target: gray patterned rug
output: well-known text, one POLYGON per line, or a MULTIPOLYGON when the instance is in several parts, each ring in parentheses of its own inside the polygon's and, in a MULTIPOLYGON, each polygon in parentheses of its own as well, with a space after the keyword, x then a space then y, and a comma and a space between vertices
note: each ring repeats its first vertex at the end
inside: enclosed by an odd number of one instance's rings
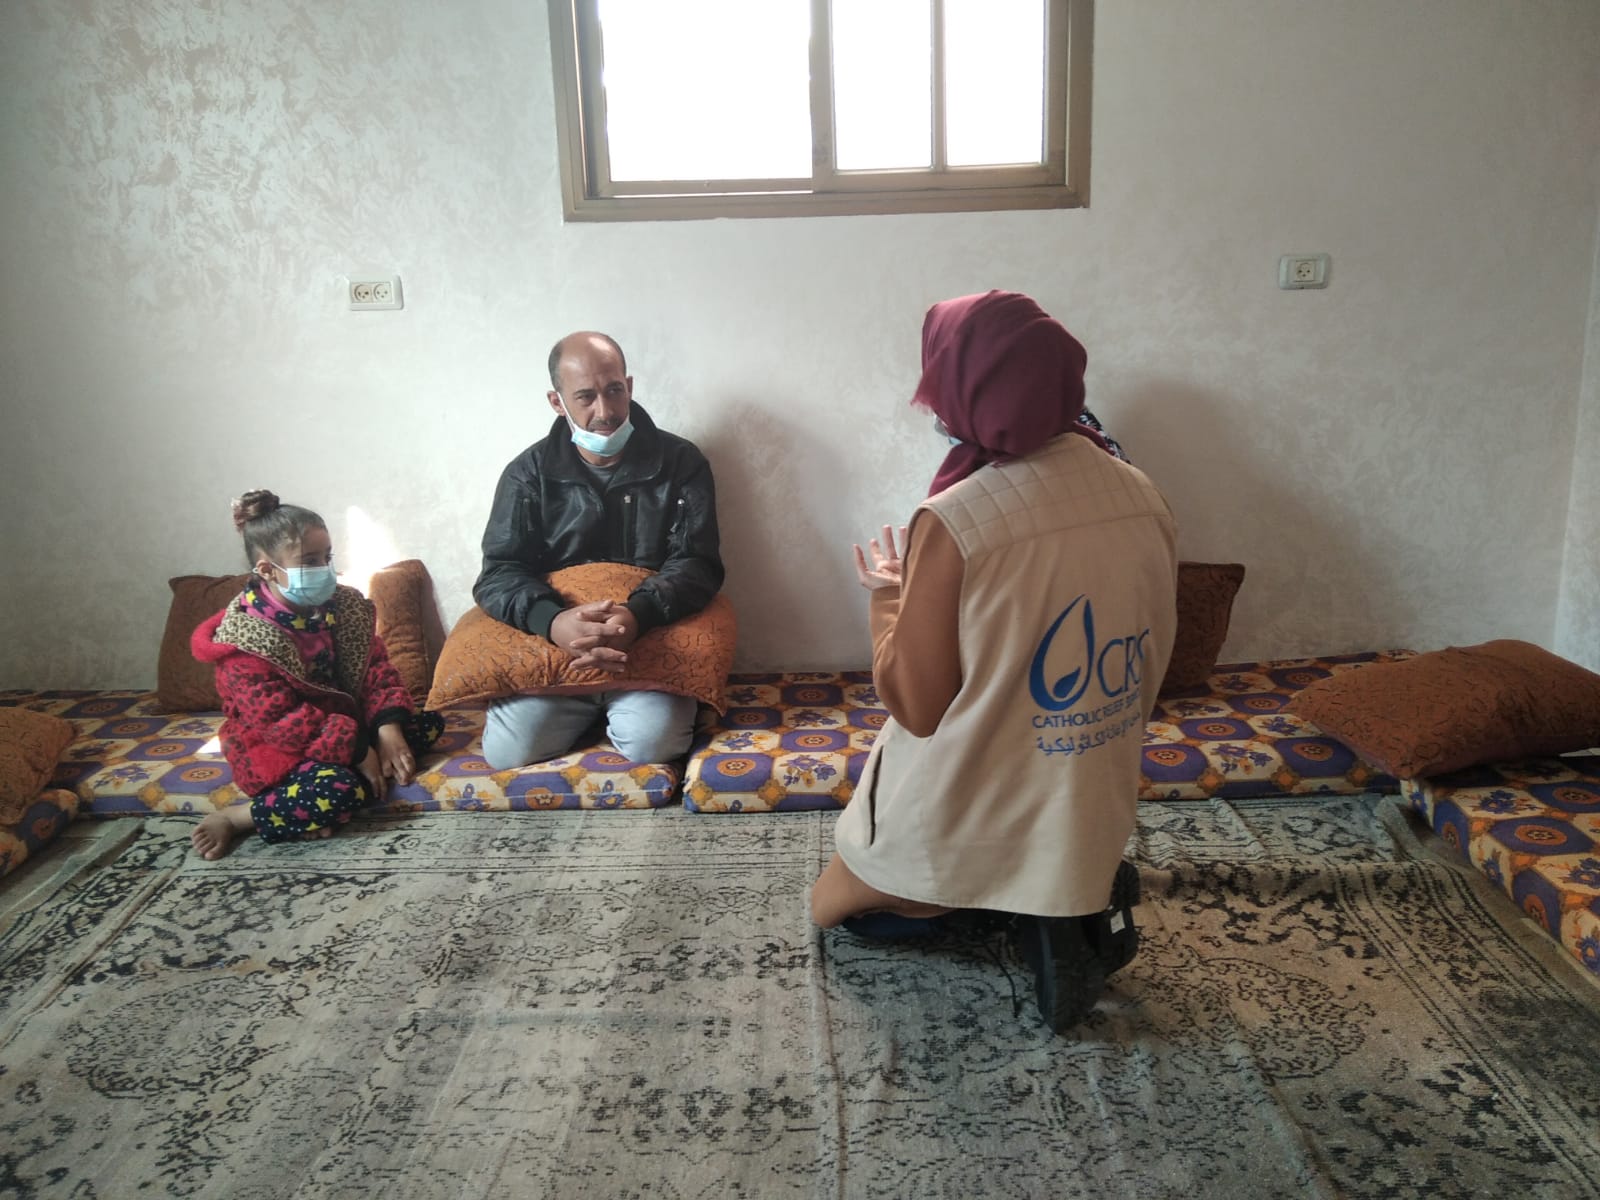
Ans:
POLYGON ((1003 943, 971 933, 937 945, 881 946, 809 928, 805 892, 830 850, 832 818, 811 814, 711 818, 681 813, 466 814, 368 822, 323 843, 271 848, 254 842, 215 865, 189 855, 184 819, 84 823, 0 886, 0 1193, 8 1196, 431 1197, 1135 1197, 1589 1197, 1600 1191, 1600 991, 1485 885, 1419 844, 1391 799, 1365 798, 1145 806, 1135 855, 1143 867, 1145 948, 1074 1037, 1051 1037, 1026 1006, 1030 978, 1003 943))

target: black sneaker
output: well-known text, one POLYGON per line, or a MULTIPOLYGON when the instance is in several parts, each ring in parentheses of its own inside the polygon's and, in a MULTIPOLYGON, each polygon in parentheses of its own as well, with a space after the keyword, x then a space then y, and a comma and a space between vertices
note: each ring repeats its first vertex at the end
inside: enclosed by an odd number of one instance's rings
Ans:
POLYGON ((1129 963, 1137 954, 1138 934, 1131 912, 1140 900, 1141 886, 1138 868, 1125 860, 1117 868, 1107 908, 1100 913, 1071 917, 1016 916, 1014 930, 1021 955, 1034 972, 1038 1010, 1056 1032, 1063 1032, 1084 1019, 1097 1003, 1108 977, 1129 963))
POLYGON ((1116 872, 1108 906, 1102 913, 1083 918, 1085 937, 1101 961, 1107 977, 1127 964, 1136 956, 1139 939, 1131 910, 1139 903, 1141 892, 1139 871, 1134 864, 1123 861, 1116 872))
POLYGON ((1079 1023, 1091 1012, 1104 987, 1107 973, 1100 958, 1084 935, 1084 920, 1078 917, 1047 917, 1019 915, 1014 932, 1021 956, 1034 972, 1036 1002, 1041 1015, 1055 1032, 1062 1033, 1079 1023))

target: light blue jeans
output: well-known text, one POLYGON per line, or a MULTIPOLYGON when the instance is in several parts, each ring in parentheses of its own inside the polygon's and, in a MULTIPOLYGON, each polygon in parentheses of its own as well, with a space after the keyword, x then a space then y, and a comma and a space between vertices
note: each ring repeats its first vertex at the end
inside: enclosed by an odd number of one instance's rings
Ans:
POLYGON ((506 770, 567 755, 604 713, 607 735, 620 755, 634 762, 657 763, 673 761, 687 753, 693 734, 698 705, 696 699, 663 692, 635 690, 616 690, 588 695, 562 696, 518 696, 488 703, 482 743, 485 761, 495 770, 506 770))

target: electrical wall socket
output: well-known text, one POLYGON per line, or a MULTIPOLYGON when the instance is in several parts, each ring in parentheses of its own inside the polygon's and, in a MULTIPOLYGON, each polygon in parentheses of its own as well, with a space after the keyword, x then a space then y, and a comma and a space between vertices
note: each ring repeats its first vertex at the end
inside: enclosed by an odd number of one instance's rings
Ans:
POLYGON ((1280 289, 1294 290, 1295 289, 1327 288, 1330 260, 1328 254, 1287 254, 1280 257, 1278 283, 1280 289))
POLYGON ((397 275, 372 279, 350 280, 348 286, 348 305, 350 310, 392 310, 404 308, 400 279, 397 275))

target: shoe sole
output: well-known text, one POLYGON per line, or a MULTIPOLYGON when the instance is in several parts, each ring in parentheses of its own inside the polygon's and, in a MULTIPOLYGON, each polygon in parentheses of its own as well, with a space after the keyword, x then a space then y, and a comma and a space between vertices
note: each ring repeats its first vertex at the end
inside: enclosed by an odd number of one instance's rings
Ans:
POLYGON ((1141 878, 1137 866, 1125 860, 1120 863, 1114 878, 1110 901, 1107 907, 1113 909, 1131 909, 1140 903, 1142 892, 1141 878))
POLYGON ((1081 1022, 1093 1009, 1105 984, 1106 972, 1099 956, 1088 943, 1076 918, 1046 918, 1025 916, 1020 918, 1017 933, 1021 955, 1033 971, 1035 979, 1035 998, 1039 1013, 1055 1032, 1062 1033, 1081 1022))
POLYGON ((879 911, 847 918, 840 923, 845 930, 859 937, 876 940, 920 940, 939 936, 947 932, 950 923, 945 916, 926 918, 912 918, 889 912, 879 911))

